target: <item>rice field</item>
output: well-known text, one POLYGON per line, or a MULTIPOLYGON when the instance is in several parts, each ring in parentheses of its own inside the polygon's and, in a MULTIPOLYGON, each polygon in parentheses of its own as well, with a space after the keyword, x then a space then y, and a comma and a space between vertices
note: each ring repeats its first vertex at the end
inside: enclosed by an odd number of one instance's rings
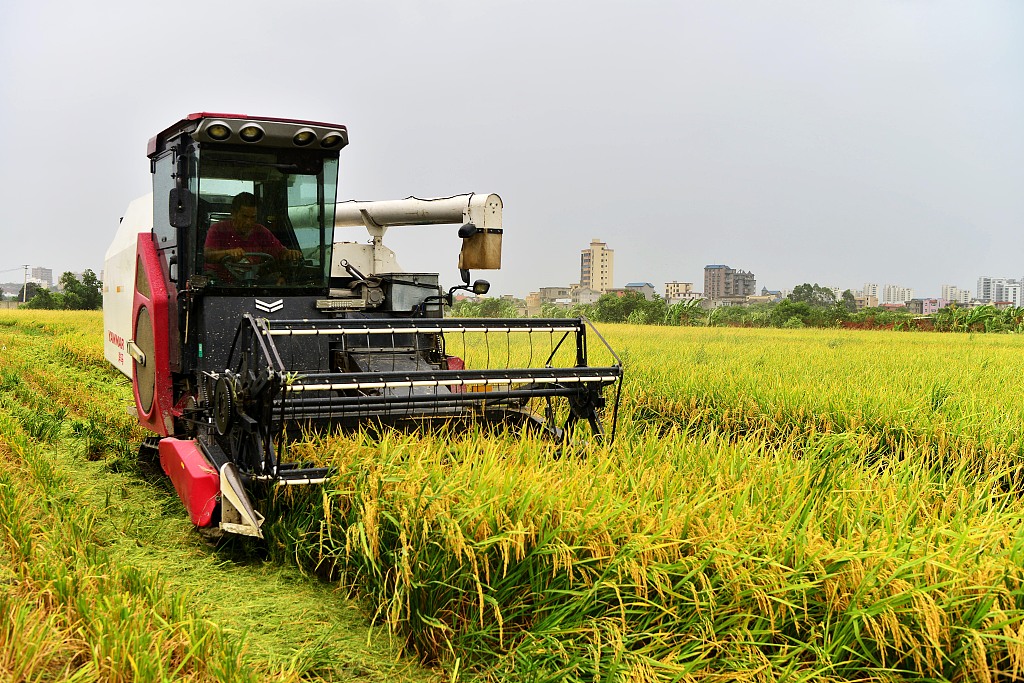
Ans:
MULTIPOLYGON (((313 581, 354 593, 369 621, 391 632, 401 648, 449 680, 568 681, 996 681, 1024 677, 1024 556, 1020 387, 1024 341, 1018 335, 946 334, 904 332, 641 327, 602 325, 600 330, 625 361, 626 378, 614 444, 577 441, 564 449, 530 434, 450 431, 313 436, 295 447, 304 456, 333 466, 337 474, 321 489, 285 490, 269 501, 266 555, 279 566, 296 565, 313 581)), ((95 392, 126 393, 102 367, 100 339, 77 332, 92 321, 56 316, 42 321, 14 312, 0 315, 0 330, 8 342, 43 325, 55 336, 41 363, 57 358, 96 373, 95 392)), ((57 382, 47 396, 62 419, 90 437, 95 457, 130 471, 135 433, 129 420, 63 392, 57 382)), ((46 425, 34 425, 27 413, 14 416, 28 444, 46 438, 46 425)), ((17 396, 18 382, 2 373, 0 393, 17 396)), ((217 677, 195 663, 195 680, 217 677)), ((165 514, 184 516, 173 499, 165 514)), ((227 651, 225 661, 245 661, 227 651)))

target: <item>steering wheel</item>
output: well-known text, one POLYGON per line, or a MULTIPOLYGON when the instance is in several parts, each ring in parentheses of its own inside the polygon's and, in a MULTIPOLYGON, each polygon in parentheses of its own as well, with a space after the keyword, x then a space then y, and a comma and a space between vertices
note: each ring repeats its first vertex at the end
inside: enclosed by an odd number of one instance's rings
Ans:
POLYGON ((238 281, 252 282, 258 279, 261 272, 266 265, 274 263, 275 259, 272 255, 264 252, 245 252, 239 259, 228 257, 220 261, 224 267, 233 278, 238 281))

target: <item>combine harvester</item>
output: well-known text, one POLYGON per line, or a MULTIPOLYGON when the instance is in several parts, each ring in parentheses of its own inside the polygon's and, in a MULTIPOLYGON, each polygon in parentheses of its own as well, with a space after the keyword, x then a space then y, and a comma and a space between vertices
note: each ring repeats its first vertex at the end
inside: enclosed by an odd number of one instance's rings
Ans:
POLYGON ((262 518, 249 496, 253 484, 288 485, 321 483, 329 471, 290 461, 288 443, 305 430, 346 428, 369 423, 398 424, 412 421, 480 419, 533 426, 561 440, 582 420, 600 438, 604 387, 622 380, 621 364, 607 344, 608 366, 588 366, 587 321, 580 319, 445 319, 444 310, 459 289, 484 295, 490 286, 483 279, 471 283, 470 270, 500 268, 502 200, 496 195, 469 194, 443 199, 336 203, 339 152, 349 141, 343 125, 201 112, 187 117, 152 138, 147 146, 154 192, 130 204, 106 256, 104 286, 105 358, 132 380, 138 422, 156 435, 141 448, 154 449, 196 526, 208 531, 262 537, 262 518), (382 239, 388 226, 458 224, 460 284, 443 290, 437 273, 404 273, 382 239), (366 242, 335 242, 335 228, 365 227, 371 238, 366 242), (474 368, 447 350, 483 349, 484 366, 474 368), (524 367, 513 364, 513 337, 525 340, 529 358, 524 367), (256 247, 240 247, 244 237, 224 237, 229 230, 256 231, 256 247))

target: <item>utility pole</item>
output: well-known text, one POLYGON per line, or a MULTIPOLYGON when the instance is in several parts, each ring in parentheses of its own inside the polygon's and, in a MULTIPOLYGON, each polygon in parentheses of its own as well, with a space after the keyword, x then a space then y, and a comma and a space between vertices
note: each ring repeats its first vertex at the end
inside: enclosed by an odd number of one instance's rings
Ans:
POLYGON ((23 265, 24 271, 23 296, 22 303, 26 303, 27 295, 27 283, 29 264, 23 265))

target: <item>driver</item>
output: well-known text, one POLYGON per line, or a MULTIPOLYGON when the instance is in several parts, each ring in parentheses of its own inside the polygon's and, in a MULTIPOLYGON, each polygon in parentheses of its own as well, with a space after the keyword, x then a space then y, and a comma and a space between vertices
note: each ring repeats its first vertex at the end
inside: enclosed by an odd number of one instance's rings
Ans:
POLYGON ((253 266, 258 264, 259 255, 268 255, 278 261, 293 262, 302 258, 302 252, 295 250, 287 249, 270 230, 263 225, 256 222, 257 213, 255 196, 248 192, 242 192, 232 199, 230 219, 218 222, 210 226, 205 241, 205 250, 206 268, 212 274, 222 279, 229 280, 235 279, 224 265, 225 261, 243 261, 248 258, 253 266))

